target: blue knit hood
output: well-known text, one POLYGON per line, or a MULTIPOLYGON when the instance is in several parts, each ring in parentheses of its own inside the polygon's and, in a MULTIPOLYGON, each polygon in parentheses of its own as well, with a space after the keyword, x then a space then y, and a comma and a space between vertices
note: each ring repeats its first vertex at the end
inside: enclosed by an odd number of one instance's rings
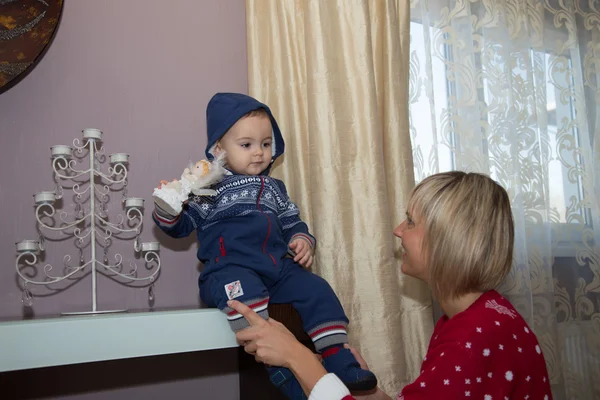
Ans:
POLYGON ((268 113, 272 125, 273 137, 273 152, 271 164, 262 174, 265 175, 269 173, 272 164, 274 160, 284 153, 284 141, 277 123, 268 106, 251 97, 244 94, 236 93, 217 93, 211 99, 208 104, 206 113, 207 129, 207 137, 208 139, 205 154, 208 160, 214 159, 214 155, 211 152, 214 146, 239 119, 250 112, 262 108, 268 113))

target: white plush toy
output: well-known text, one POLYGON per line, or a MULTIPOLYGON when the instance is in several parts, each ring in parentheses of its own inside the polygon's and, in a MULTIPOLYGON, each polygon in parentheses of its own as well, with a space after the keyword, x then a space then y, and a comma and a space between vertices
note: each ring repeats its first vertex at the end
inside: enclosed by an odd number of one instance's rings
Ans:
POLYGON ((160 187, 153 190, 153 199, 156 204, 169 214, 175 216, 181 214, 183 202, 187 200, 190 194, 199 195, 212 196, 216 194, 215 190, 205 189, 215 183, 220 181, 227 172, 223 167, 223 157, 219 157, 212 161, 204 160, 199 161, 194 164, 190 163, 189 167, 184 170, 180 180, 174 180, 170 182, 162 181, 160 187))

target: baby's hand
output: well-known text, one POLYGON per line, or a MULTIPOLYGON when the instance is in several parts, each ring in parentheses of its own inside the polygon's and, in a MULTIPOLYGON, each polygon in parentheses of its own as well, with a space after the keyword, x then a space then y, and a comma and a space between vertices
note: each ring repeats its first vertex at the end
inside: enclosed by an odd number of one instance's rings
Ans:
POLYGON ((289 246, 291 250, 295 253, 294 261, 298 263, 303 267, 308 268, 312 265, 313 261, 313 249, 307 241, 303 239, 296 239, 291 242, 289 246))

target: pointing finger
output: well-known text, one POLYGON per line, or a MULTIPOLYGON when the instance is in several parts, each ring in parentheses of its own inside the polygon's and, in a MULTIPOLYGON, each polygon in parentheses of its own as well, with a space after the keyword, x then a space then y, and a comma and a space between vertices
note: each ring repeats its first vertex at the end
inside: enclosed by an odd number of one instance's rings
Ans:
POLYGON ((260 316, 250 308, 244 304, 238 301, 234 300, 229 300, 227 303, 229 307, 235 310, 243 316, 244 316, 250 325, 250 326, 254 326, 259 325, 266 323, 266 321, 260 316))

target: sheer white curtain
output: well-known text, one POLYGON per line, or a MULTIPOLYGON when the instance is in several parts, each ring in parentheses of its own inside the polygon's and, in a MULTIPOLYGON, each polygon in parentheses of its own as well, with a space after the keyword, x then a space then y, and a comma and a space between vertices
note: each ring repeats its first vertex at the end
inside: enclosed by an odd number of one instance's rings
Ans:
POLYGON ((416 181, 434 172, 455 169, 488 173, 508 190, 512 200, 516 226, 516 250, 513 270, 501 290, 516 306, 538 335, 548 364, 555 399, 600 399, 600 127, 598 107, 600 95, 600 15, 598 2, 590 0, 413 0, 411 4, 410 121, 416 181))

